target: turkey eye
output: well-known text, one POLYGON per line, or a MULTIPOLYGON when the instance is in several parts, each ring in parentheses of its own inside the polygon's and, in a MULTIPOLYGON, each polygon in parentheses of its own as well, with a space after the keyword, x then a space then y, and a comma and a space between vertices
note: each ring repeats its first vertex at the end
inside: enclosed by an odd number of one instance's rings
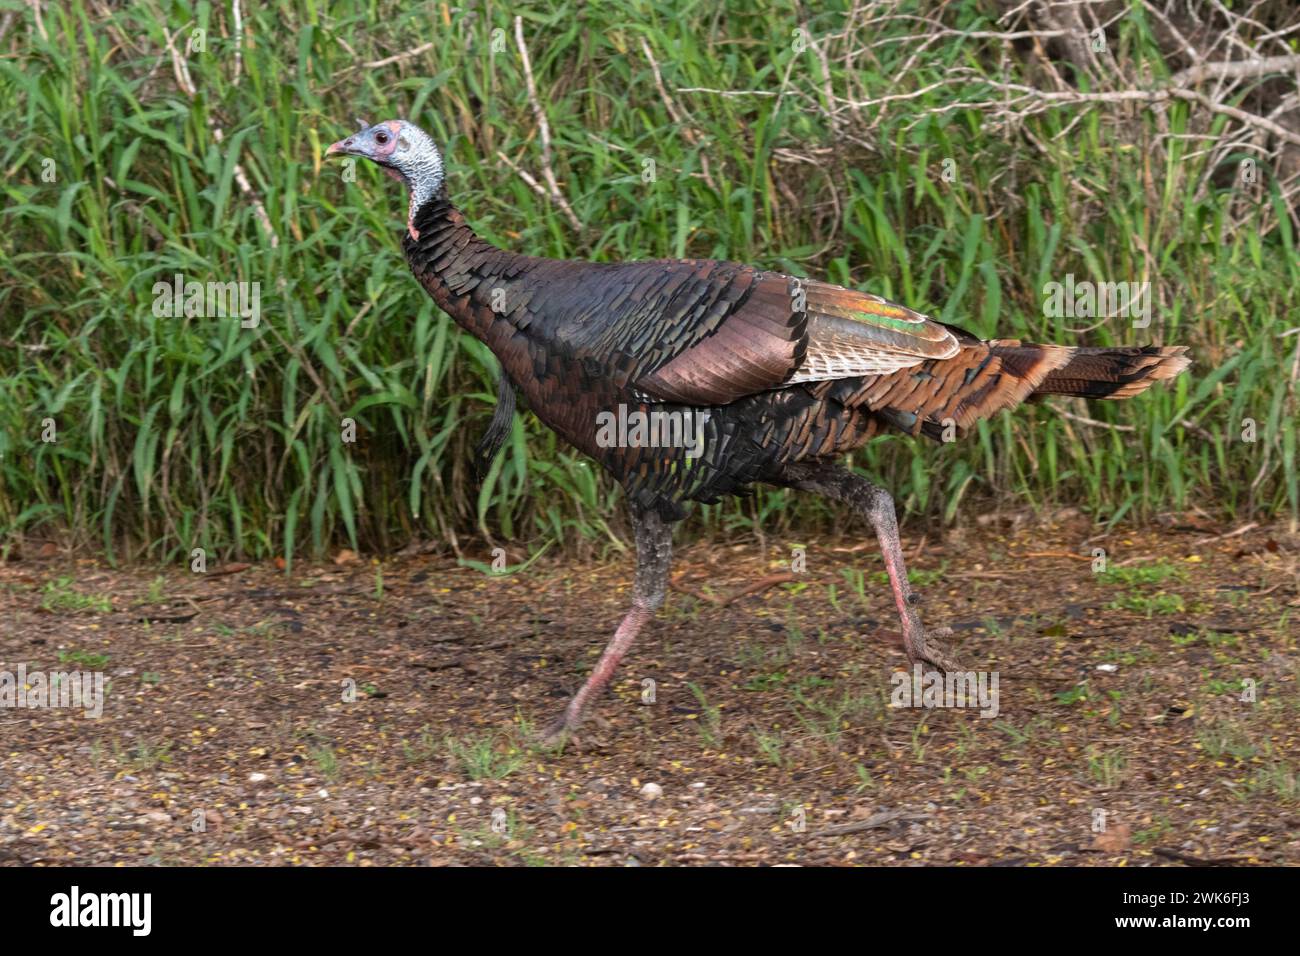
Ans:
POLYGON ((383 145, 387 143, 389 138, 386 133, 381 132, 376 135, 375 139, 378 144, 383 145))

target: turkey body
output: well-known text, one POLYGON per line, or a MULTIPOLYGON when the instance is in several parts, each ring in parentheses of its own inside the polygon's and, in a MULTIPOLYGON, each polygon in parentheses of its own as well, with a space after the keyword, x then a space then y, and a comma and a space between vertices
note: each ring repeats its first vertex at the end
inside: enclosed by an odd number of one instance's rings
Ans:
POLYGON ((837 459, 887 428, 949 441, 980 418, 1045 393, 1124 398, 1186 365, 1179 348, 1083 349, 978 338, 870 294, 728 262, 683 260, 599 263, 520 256, 479 239, 444 194, 416 211, 403 247, 413 273, 441 308, 494 351, 509 382, 539 419, 575 448, 596 460, 624 486, 633 504, 671 521, 683 517, 683 501, 714 502, 758 482, 786 484, 791 465, 837 459), (626 421, 629 413, 663 424, 665 434, 641 432, 640 441, 614 440, 600 422, 626 421))
POLYGON ((551 742, 567 739, 667 595, 673 528, 688 501, 711 502, 760 482, 825 496, 868 520, 876 533, 910 662, 950 672, 962 670, 938 639, 952 629, 923 627, 907 575, 892 497, 881 487, 835 461, 886 428, 945 441, 1001 410, 1050 394, 1119 400, 1176 375, 1189 363, 1181 347, 1088 348, 980 338, 868 293, 728 262, 694 260, 600 263, 534 258, 500 249, 478 238, 447 197, 442 155, 428 134, 407 120, 388 120, 329 145, 326 156, 359 156, 376 163, 408 188, 408 220, 402 246, 414 275, 444 312, 491 349, 502 365, 497 408, 477 454, 481 475, 509 432, 518 396, 557 435, 601 464, 626 489, 637 557, 631 605, 590 674, 544 737, 551 742))

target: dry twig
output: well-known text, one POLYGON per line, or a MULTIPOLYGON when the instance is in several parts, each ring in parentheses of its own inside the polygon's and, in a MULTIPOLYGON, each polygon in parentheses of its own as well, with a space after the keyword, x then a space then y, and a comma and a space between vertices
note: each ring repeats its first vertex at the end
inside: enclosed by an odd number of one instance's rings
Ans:
MULTIPOLYGON (((263 202, 253 188, 242 164, 236 161, 233 170, 233 176, 242 194, 247 197, 253 207, 255 215, 267 235, 272 248, 278 246, 279 240, 263 202)), ((165 44, 170 55, 177 85, 189 99, 197 98, 197 90, 185 60, 175 45, 175 35, 164 29, 165 44)), ((224 142, 224 131, 216 122, 212 114, 208 113, 207 122, 216 143, 220 145, 224 142)), ((242 19, 237 13, 233 18, 235 25, 235 45, 238 50, 242 44, 242 19)), ((241 60, 237 59, 236 82, 241 60)), ((234 0, 234 7, 238 10, 238 0, 234 0)))
MULTIPOLYGON (((551 164, 551 144, 549 122, 538 98, 529 55, 523 32, 522 16, 516 16, 514 22, 514 32, 524 71, 528 98, 538 125, 541 153, 542 171, 547 187, 543 194, 549 197, 560 209, 576 232, 580 234, 584 232, 583 226, 560 189, 551 164)), ((510 163, 529 185, 538 188, 536 180, 529 177, 524 177, 522 171, 510 163)))

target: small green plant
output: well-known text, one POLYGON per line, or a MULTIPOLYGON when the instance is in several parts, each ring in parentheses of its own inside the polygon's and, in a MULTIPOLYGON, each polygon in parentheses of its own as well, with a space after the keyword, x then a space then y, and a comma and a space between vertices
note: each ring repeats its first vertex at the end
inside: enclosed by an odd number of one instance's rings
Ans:
POLYGON ((1246 761, 1256 756, 1260 752, 1245 728, 1237 722, 1219 720, 1204 726, 1198 730, 1197 740, 1204 752, 1213 759, 1219 759, 1227 755, 1239 761, 1246 761))
POLYGON ((1245 685, 1241 679, 1227 680, 1216 678, 1211 678, 1206 683, 1205 688, 1206 692, 1214 696, 1227 695, 1238 696, 1245 685))
POLYGON ((74 579, 69 576, 63 576, 45 584, 41 591, 43 597, 41 608, 53 612, 76 612, 88 610, 97 613, 107 613, 112 611, 112 602, 108 596, 100 594, 84 594, 74 588, 74 579))
POLYGON ((816 674, 810 674, 799 678, 796 685, 797 689, 800 693, 805 694, 833 685, 833 681, 816 674))
MULTIPOLYGON (((909 584, 918 589, 926 588, 941 580, 944 576, 946 565, 938 569, 909 569, 907 573, 909 584)), ((876 584, 883 585, 889 585, 889 576, 887 571, 880 571, 873 574, 873 579, 876 584)))
POLYGON ((698 716, 697 729, 702 739, 708 747, 715 749, 721 749, 723 741, 721 725, 721 710, 718 706, 709 704, 703 691, 696 683, 688 683, 687 686, 699 704, 701 710, 698 716))
POLYGON ((335 779, 339 776, 340 770, 337 756, 332 746, 325 744, 319 744, 308 749, 308 756, 322 775, 328 779, 335 779))
MULTIPOLYGON (((1241 642, 1241 637, 1237 634, 1220 633, 1213 630, 1206 629, 1200 632, 1198 636, 1207 644, 1212 647, 1233 647, 1238 646, 1241 642)), ((1278 633, 1284 633, 1280 627, 1278 633)))
POLYGON ((524 822, 517 811, 498 808, 492 810, 491 822, 469 831, 460 828, 456 831, 461 841, 482 846, 491 850, 504 850, 527 866, 574 865, 578 859, 574 851, 562 852, 557 860, 545 852, 532 849, 527 845, 537 832, 524 822))
POLYGON ((919 763, 924 762, 925 754, 928 749, 930 742, 924 739, 928 732, 928 726, 924 720, 920 720, 916 725, 911 735, 911 745, 914 759, 919 763))
POLYGON ((444 740, 448 753, 457 767, 472 780, 503 779, 518 770, 524 764, 527 754, 510 742, 501 740, 498 734, 488 733, 479 736, 449 737, 444 740))
POLYGON ((1113 727, 1118 725, 1122 714, 1121 702, 1123 697, 1122 691, 1113 689, 1106 692, 1107 696, 1110 700, 1110 706, 1107 715, 1107 721, 1113 727))
POLYGON ((1251 780, 1249 789, 1257 791, 1266 791, 1283 800, 1291 802, 1300 801, 1300 775, 1290 764, 1283 762, 1273 762, 1256 773, 1251 780))
POLYGON ((89 748, 89 754, 91 766, 98 772, 103 769, 106 760, 105 747, 101 740, 96 739, 91 742, 89 748))
POLYGON ((838 614, 843 612, 840 601, 837 587, 834 583, 830 583, 827 587, 828 595, 827 593, 828 602, 831 606, 838 614))
POLYGON ((1181 595, 1162 591, 1151 595, 1135 591, 1124 595, 1107 605, 1111 609, 1135 611, 1149 618, 1157 615, 1164 616, 1187 612, 1186 602, 1181 595))
POLYGON ((1182 581, 1187 579, 1186 569, 1162 560, 1153 562, 1123 566, 1113 566, 1096 576, 1098 581, 1109 586, 1131 587, 1159 585, 1171 581, 1182 581))
POLYGON ((958 756, 964 757, 975 745, 977 736, 971 721, 965 721, 958 724, 957 729, 957 734, 958 738, 955 749, 958 756))
POLYGON ((786 745, 785 735, 781 733, 767 733, 760 731, 755 731, 754 736, 756 744, 761 755, 771 765, 779 768, 784 764, 784 758, 783 751, 786 745))
POLYGON ((59 650, 57 656, 60 664, 72 664, 92 670, 99 670, 105 667, 109 660, 109 655, 76 649, 71 650, 59 650))
POLYGON ((866 592, 866 577, 864 571, 857 567, 843 568, 841 573, 850 591, 862 606, 869 606, 870 603, 866 592))
POLYGON ((804 632, 798 624, 792 607, 788 613, 786 627, 786 645, 789 656, 794 657, 800 646, 806 639, 804 632))
POLYGON ((817 686, 813 681, 806 686, 796 687, 793 695, 797 706, 796 714, 800 722, 812 736, 835 746, 847 728, 849 718, 861 714, 878 717, 884 714, 884 702, 870 694, 856 694, 849 690, 844 690, 839 694, 827 693, 809 696, 809 692, 817 686))
POLYGON ((1070 706, 1082 701, 1087 701, 1089 694, 1089 686, 1087 680, 1071 688, 1057 693, 1055 697, 1058 703, 1066 706, 1070 706))
POLYGON ((1035 728, 1032 722, 1026 724, 1023 728, 1019 728, 1009 722, 1000 720, 993 723, 993 727, 1006 735, 1014 747, 1023 747, 1033 739, 1035 734, 1035 728))
POLYGON ((1123 753, 1116 749, 1101 751, 1094 747, 1090 747, 1087 754, 1087 764, 1089 774, 1107 789, 1111 789, 1118 785, 1127 775, 1127 759, 1123 753))
POLYGON ((1163 836, 1171 832, 1173 827, 1167 818, 1161 817, 1151 827, 1138 831, 1133 834, 1132 840, 1134 844, 1141 845, 1158 842, 1163 836))
POLYGON ((787 674, 781 670, 768 674, 755 676, 744 684, 743 689, 749 691, 765 691, 774 689, 787 680, 787 674))
POLYGON ((228 638, 241 634, 256 638, 262 638, 266 642, 268 650, 273 647, 276 639, 276 628, 281 626, 277 621, 260 621, 249 626, 233 629, 224 624, 213 624, 213 630, 219 636, 228 638))
POLYGON ((174 745, 168 741, 140 740, 130 752, 126 762, 135 770, 140 771, 152 770, 161 765, 172 762, 171 751, 174 745))
POLYGON ((426 762, 433 759, 439 754, 440 750, 438 743, 428 726, 422 728, 418 739, 414 742, 405 739, 402 741, 403 757, 408 764, 414 764, 426 762))

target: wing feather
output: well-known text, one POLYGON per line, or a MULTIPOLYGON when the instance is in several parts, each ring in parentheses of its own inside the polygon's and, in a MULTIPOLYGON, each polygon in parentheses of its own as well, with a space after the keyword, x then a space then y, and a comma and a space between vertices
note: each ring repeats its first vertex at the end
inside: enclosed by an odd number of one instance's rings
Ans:
POLYGON ((949 358, 957 353, 960 344, 951 330, 921 314, 872 294, 812 281, 807 287, 808 343, 804 361, 789 380, 792 384, 887 374, 933 359, 949 358))
POLYGON ((614 364, 628 373, 628 380, 646 399, 691 404, 726 404, 745 396, 793 384, 882 375, 957 354, 959 342, 951 329, 916 312, 872 294, 729 263, 691 259, 622 265, 592 273, 592 286, 619 284, 617 292, 589 296, 588 307, 611 316, 607 323, 574 322, 564 334, 580 356, 624 356, 614 364))

